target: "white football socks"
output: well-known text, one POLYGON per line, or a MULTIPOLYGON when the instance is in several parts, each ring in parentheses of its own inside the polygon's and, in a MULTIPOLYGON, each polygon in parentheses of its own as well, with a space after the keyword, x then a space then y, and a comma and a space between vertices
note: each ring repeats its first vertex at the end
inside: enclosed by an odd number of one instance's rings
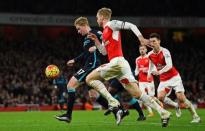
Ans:
POLYGON ((178 107, 178 104, 170 99, 169 97, 165 97, 164 99, 164 103, 168 105, 170 105, 176 108, 178 107))
POLYGON ((104 84, 99 80, 91 80, 88 84, 96 90, 106 99, 107 99, 109 105, 114 106, 112 107, 116 107, 120 105, 120 104, 117 100, 113 98, 106 88, 104 84))

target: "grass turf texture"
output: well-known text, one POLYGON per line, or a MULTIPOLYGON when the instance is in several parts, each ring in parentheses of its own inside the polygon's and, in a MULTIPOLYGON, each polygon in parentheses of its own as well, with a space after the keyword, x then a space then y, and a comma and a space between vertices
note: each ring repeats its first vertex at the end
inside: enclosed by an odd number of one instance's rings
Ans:
POLYGON ((113 115, 107 116, 103 116, 103 111, 73 111, 73 118, 71 123, 60 122, 53 117, 54 115, 58 115, 62 114, 58 111, 52 112, 0 112, 0 131, 137 131, 135 130, 142 131, 160 131, 164 130, 169 131, 205 131, 205 109, 198 109, 197 112, 201 116, 202 122, 198 124, 190 124, 191 118, 190 113, 186 110, 182 110, 182 117, 178 119, 175 115, 175 111, 171 110, 173 115, 172 115, 169 126, 162 129, 160 119, 157 113, 155 113, 155 116, 151 118, 147 118, 147 120, 140 122, 136 121, 137 115, 136 111, 130 109, 130 114, 128 117, 124 118, 120 126, 116 125, 113 115))

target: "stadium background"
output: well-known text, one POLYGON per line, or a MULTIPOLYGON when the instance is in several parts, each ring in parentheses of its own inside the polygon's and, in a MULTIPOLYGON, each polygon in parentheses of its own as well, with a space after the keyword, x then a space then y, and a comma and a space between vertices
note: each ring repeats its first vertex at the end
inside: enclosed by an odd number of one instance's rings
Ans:
MULTIPOLYGON (((101 7, 110 7, 113 11, 114 18, 133 22, 138 25, 144 36, 148 37, 149 33, 156 32, 162 36, 162 46, 167 47, 171 52, 174 64, 181 74, 186 91, 187 96, 197 107, 205 107, 205 63, 204 59, 205 47, 204 41, 205 33, 204 0, 187 1, 183 0, 178 1, 160 0, 153 1, 147 0, 128 1, 122 0, 115 1, 103 0, 91 0, 87 1, 79 0, 61 0, 61 2, 54 0, 53 1, 47 0, 38 1, 30 0, 21 0, 21 2, 13 0, 8 0, 0 3, 0 81, 0 106, 1 110, 12 109, 17 110, 19 106, 29 110, 28 105, 35 104, 46 107, 50 107, 45 109, 52 109, 57 103, 57 91, 54 87, 51 81, 47 80, 44 74, 44 70, 47 65, 52 63, 58 65, 68 79, 80 66, 80 64, 75 65, 74 68, 68 68, 65 63, 79 54, 82 50, 82 37, 78 35, 73 25, 73 20, 79 16, 88 16, 92 27, 98 29, 95 20, 96 11, 101 7)), ((139 54, 138 49, 139 42, 131 31, 123 31, 123 48, 125 56, 134 71, 135 59, 139 54)), ((86 90, 82 86, 78 91, 78 98, 75 104, 82 105, 88 100, 86 90)), ((80 106, 80 110, 85 107, 80 106)))

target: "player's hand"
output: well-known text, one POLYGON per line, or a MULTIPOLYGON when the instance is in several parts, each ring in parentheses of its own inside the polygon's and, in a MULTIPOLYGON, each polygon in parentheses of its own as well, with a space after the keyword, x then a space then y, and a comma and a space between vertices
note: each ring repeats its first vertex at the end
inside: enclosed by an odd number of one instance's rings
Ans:
POLYGON ((148 69, 142 69, 143 74, 144 73, 147 73, 148 71, 148 69))
POLYGON ((92 33, 90 33, 86 36, 89 38, 94 41, 96 45, 100 45, 101 43, 96 35, 92 33))
POLYGON ((96 41, 98 39, 96 35, 92 33, 90 33, 86 36, 89 38, 94 41, 96 41))
POLYGON ((71 61, 70 59, 67 63, 67 66, 73 66, 75 62, 73 58, 71 61))
POLYGON ((160 75, 161 74, 157 71, 153 71, 152 74, 158 76, 156 75, 160 75))
POLYGON ((139 37, 140 43, 142 45, 144 45, 148 47, 153 48, 149 40, 150 39, 146 39, 142 36, 139 37))
POLYGON ((147 81, 150 82, 152 81, 151 75, 149 76, 147 76, 147 81))

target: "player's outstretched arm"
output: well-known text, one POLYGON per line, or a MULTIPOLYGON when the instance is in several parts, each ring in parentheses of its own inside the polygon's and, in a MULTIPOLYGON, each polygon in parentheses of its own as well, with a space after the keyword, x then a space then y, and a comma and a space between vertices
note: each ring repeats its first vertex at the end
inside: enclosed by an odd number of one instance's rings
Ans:
POLYGON ((127 22, 116 20, 114 20, 110 22, 109 25, 113 30, 119 30, 121 29, 132 30, 133 33, 137 36, 139 40, 142 45, 148 45, 149 41, 150 40, 145 39, 139 30, 137 26, 129 22, 127 22))
POLYGON ((107 52, 104 46, 104 45, 101 44, 101 43, 95 34, 91 33, 89 33, 88 36, 88 38, 92 39, 95 43, 95 44, 99 51, 102 55, 107 55, 107 52))
POLYGON ((67 64, 69 66, 74 66, 72 65, 76 62, 74 61, 76 60, 72 59, 68 61, 67 64))

